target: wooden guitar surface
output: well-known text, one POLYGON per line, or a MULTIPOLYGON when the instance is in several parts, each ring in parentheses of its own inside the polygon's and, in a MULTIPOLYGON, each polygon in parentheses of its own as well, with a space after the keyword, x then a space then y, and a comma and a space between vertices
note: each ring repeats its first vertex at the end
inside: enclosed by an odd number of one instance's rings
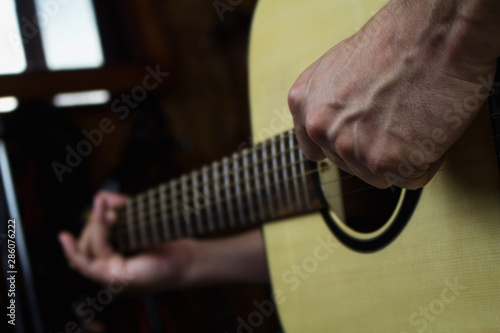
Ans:
MULTIPOLYGON (((371 253, 361 253, 348 248, 334 236, 319 213, 263 225, 273 287, 281 320, 286 332, 500 332, 500 187, 491 130, 486 106, 469 131, 451 150, 446 161, 436 176, 424 189, 410 221, 395 240, 382 249, 371 253)), ((250 91, 253 133, 259 142, 292 127, 287 105, 287 92, 301 72, 331 47, 357 31, 386 2, 378 0, 332 1, 262 0, 258 6, 253 25, 250 54, 250 91)))

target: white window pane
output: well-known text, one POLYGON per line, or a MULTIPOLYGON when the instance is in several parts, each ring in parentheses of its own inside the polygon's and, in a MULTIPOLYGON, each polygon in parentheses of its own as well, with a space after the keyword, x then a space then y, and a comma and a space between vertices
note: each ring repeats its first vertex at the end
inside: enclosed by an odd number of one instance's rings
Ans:
POLYGON ((23 45, 18 24, 14 0, 0 0, 0 74, 15 74, 23 72, 26 68, 26 62, 23 45))
POLYGON ((90 0, 35 0, 43 45, 48 68, 52 70, 94 68, 102 66, 104 59, 93 6, 90 0))
POLYGON ((17 98, 10 96, 8 97, 0 97, 0 113, 4 113, 9 112, 16 110, 18 106, 18 102, 17 98))
POLYGON ((53 104, 57 107, 69 107, 91 105, 107 104, 110 100, 110 95, 109 91, 105 90, 95 90, 93 91, 77 92, 57 94, 53 100, 53 104))

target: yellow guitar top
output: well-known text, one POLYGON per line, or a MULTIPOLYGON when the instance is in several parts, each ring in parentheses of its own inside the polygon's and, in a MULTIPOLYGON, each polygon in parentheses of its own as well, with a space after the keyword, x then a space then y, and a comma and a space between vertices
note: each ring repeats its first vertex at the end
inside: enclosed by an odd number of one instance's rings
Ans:
MULTIPOLYGON (((366 252, 354 249, 330 230, 321 214, 317 213, 265 224, 264 231, 275 301, 286 333, 306 332, 500 332, 500 185, 487 106, 464 137, 450 151, 446 161, 433 180, 424 188, 411 217, 392 241, 378 249, 366 252)), ((326 1, 264 0, 259 3, 253 24, 250 54, 250 93, 254 139, 263 141, 292 127, 292 119, 288 112, 287 101, 288 90, 303 70, 334 45, 357 31, 386 2, 378 0, 326 1)), ((331 202, 331 210, 324 215, 345 234, 359 243, 379 237, 383 232, 364 233, 353 230, 342 222, 343 211, 331 202)), ((332 183, 326 191, 340 193, 339 185, 332 183)))

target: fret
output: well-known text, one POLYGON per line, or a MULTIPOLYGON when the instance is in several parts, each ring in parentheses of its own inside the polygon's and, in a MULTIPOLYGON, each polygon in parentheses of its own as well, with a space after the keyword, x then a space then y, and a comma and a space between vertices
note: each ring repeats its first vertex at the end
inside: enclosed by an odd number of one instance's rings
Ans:
POLYGON ((191 222, 189 218, 192 213, 192 209, 193 209, 189 204, 189 198, 187 186, 187 177, 188 176, 185 175, 181 176, 181 189, 182 201, 179 206, 178 208, 182 213, 184 222, 185 222, 187 234, 190 238, 193 235, 192 230, 191 222))
POLYGON ((140 238, 144 248, 146 245, 147 247, 148 243, 146 231, 146 224, 144 210, 144 199, 143 195, 136 196, 138 213, 139 224, 139 228, 140 238))
POLYGON ((137 246, 135 237, 135 233, 133 219, 133 209, 132 204, 133 206, 133 200, 129 200, 126 204, 126 211, 127 225, 129 236, 130 250, 135 250, 137 246))
POLYGON ((299 148, 298 153, 298 154, 300 169, 300 173, 303 190, 304 195, 305 199, 305 209, 309 208, 310 204, 307 186, 306 173, 306 168, 305 164, 306 162, 306 158, 302 151, 299 148))
POLYGON ((256 191, 258 205, 259 209, 259 213, 262 221, 265 220, 265 216, 264 211, 262 195, 260 185, 260 179, 259 175, 258 162, 257 147, 253 148, 252 156, 253 162, 252 160, 254 175, 254 179, 256 191))
POLYGON ((191 181, 193 192, 193 206, 196 208, 195 215, 197 231, 198 234, 203 234, 204 230, 203 229, 203 225, 201 219, 200 203, 199 200, 201 198, 198 186, 198 173, 194 172, 193 172, 191 177, 191 181))
POLYGON ((281 170, 283 174, 283 184, 285 188, 285 192, 286 202, 288 207, 288 211, 290 214, 293 210, 292 203, 292 199, 290 195, 290 187, 289 183, 290 181, 288 178, 288 163, 286 159, 286 142, 285 133, 281 133, 279 137, 280 147, 281 162, 282 168, 281 170))
POLYGON ((236 229, 251 223, 255 224, 294 213, 319 207, 318 201, 312 189, 312 178, 307 175, 311 167, 302 152, 298 149, 294 131, 290 130, 255 146, 251 149, 246 149, 209 166, 203 166, 201 170, 160 185, 157 189, 142 193, 116 210, 118 217, 113 236, 114 245, 121 251, 134 251, 162 242, 189 236, 202 235, 208 232, 214 233, 230 227, 236 229))
MULTIPOLYGON (((240 221, 240 225, 244 225, 245 223, 244 212, 243 208, 242 197, 240 179, 240 174, 238 162, 239 155, 235 152, 232 157, 233 163, 233 169, 235 185, 235 194, 237 203, 238 211, 238 216, 240 221)), ((245 168, 245 165, 241 167, 245 168)))
MULTIPOLYGON (((209 167, 205 166, 202 169, 202 173, 203 191, 204 195, 206 198, 210 198, 212 196, 209 189, 209 183, 208 168, 209 167)), ((205 206, 206 214, 208 222, 209 229, 212 233, 215 229, 215 226, 214 226, 212 213, 211 204, 209 204, 209 200, 205 200, 205 206)))
POLYGON ((250 150, 246 150, 244 151, 243 152, 243 159, 242 166, 244 174, 243 175, 244 180, 247 203, 247 204, 249 208, 248 211, 250 216, 250 220, 253 224, 254 223, 256 222, 255 218, 254 207, 252 196, 252 192, 251 192, 249 172, 248 155, 250 152, 250 150))
POLYGON ((153 189, 149 191, 148 190, 149 207, 149 211, 151 227, 152 236, 153 240, 153 244, 157 244, 160 242, 158 229, 157 220, 155 209, 155 190, 153 189))
POLYGON ((299 192, 299 188, 297 178, 297 169, 295 153, 295 143, 293 129, 288 132, 289 134, 290 158, 290 161, 292 173, 293 184, 297 207, 298 211, 301 211, 302 207, 302 201, 299 192))
POLYGON ((288 177, 287 169, 286 148, 287 150, 286 143, 285 134, 281 133, 279 137, 280 146, 280 150, 282 169, 283 181, 285 189, 285 194, 288 208, 288 212, 291 213, 293 210, 291 199, 289 182, 288 177))
POLYGON ((282 196, 280 185, 279 176, 279 169, 277 161, 276 137, 272 137, 271 140, 271 155, 273 178, 274 178, 276 194, 277 199, 279 208, 281 215, 284 215, 284 211, 283 207, 282 196))
POLYGON ((230 227, 233 228, 235 227, 234 211, 233 211, 231 195, 230 188, 230 176, 229 167, 228 162, 229 164, 229 159, 226 157, 224 157, 222 162, 223 166, 224 189, 225 196, 225 200, 230 227))
POLYGON ((267 204, 269 208, 270 218, 274 218, 275 215, 274 208, 271 196, 270 187, 270 182, 268 173, 267 152, 267 147, 263 144, 259 146, 262 148, 262 159, 263 171, 265 190, 267 198, 267 204))
POLYGON ((168 222, 167 202, 166 195, 167 186, 166 184, 162 184, 159 189, 160 195, 161 217, 162 223, 162 227, 164 238, 164 240, 170 240, 171 238, 168 222))
POLYGON ((223 220, 221 202, 221 197, 219 189, 219 184, 217 184, 219 175, 218 164, 219 163, 215 162, 213 164, 213 176, 215 196, 215 201, 217 216, 219 222, 219 226, 222 231, 225 227, 224 218, 223 220))
POLYGON ((179 221, 179 216, 177 194, 177 185, 176 180, 172 180, 170 184, 171 201, 172 213, 173 218, 175 235, 176 239, 178 239, 182 237, 179 221))

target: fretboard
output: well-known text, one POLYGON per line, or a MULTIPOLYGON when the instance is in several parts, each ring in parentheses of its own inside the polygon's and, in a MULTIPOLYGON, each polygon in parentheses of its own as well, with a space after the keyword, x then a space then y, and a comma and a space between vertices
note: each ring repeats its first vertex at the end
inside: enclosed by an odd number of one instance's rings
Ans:
POLYGON ((315 182, 316 164, 306 160, 297 143, 293 129, 254 146, 241 151, 212 164, 168 182, 132 198, 124 205, 116 209, 117 221, 110 234, 111 239, 120 252, 133 252, 153 246, 160 243, 187 237, 199 237, 222 234, 232 230, 247 229, 265 222, 322 208, 315 182))

